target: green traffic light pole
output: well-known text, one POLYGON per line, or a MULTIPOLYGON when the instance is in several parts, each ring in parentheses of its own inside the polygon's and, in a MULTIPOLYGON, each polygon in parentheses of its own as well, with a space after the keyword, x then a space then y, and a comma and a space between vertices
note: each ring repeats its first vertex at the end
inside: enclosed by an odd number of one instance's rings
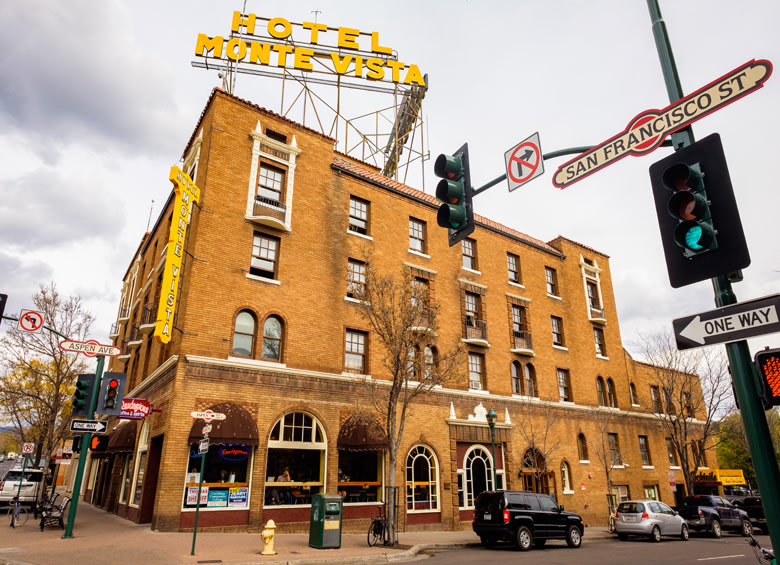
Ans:
MULTIPOLYGON (((780 499, 780 469, 777 462, 766 417, 763 411, 762 394, 757 372, 752 362, 747 342, 743 340, 725 345, 731 371, 734 388, 740 409, 762 499, 770 502, 764 506, 771 541, 774 548, 780 548, 780 506, 774 503, 780 499)), ((683 93, 665 26, 657 0, 647 0, 652 22, 652 28, 670 101, 673 103, 683 97, 683 93)), ((720 275, 712 279, 716 306, 721 307, 738 303, 729 276, 720 275)), ((693 131, 688 127, 672 134, 672 143, 676 150, 694 143, 693 131)))

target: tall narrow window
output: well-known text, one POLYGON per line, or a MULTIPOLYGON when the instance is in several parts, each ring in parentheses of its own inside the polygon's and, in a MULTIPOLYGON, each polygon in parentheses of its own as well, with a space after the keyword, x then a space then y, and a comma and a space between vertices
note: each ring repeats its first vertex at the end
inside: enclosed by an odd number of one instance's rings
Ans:
POLYGON ((558 291, 558 284, 557 273, 555 269, 549 267, 545 267, 545 276, 546 280, 547 294, 553 296, 559 296, 558 291))
POLYGON ((649 466, 652 464, 648 444, 648 437, 643 435, 638 436, 639 443, 639 447, 642 463, 644 465, 649 466))
POLYGON ((535 371, 534 365, 527 363, 524 367, 524 374, 525 392, 526 396, 537 398, 538 397, 537 390, 535 371))
POLYGON ((350 197, 349 212, 349 230, 360 234, 367 235, 369 231, 369 202, 353 196, 350 197))
POLYGON ((255 336, 255 318, 249 311, 241 311, 237 316, 235 322, 233 338, 232 354, 242 356, 251 357, 253 352, 253 347, 255 336))
POLYGON ((438 478, 437 461, 433 452, 425 446, 418 445, 411 449, 407 456, 406 465, 407 495, 407 511, 428 511, 438 509, 439 504, 438 489, 438 478))
POLYGON ((631 382, 629 387, 630 397, 631 404, 635 406, 640 404, 639 403, 638 398, 637 396, 635 384, 631 382))
POLYGON ((263 337, 262 354, 262 358, 278 361, 281 359, 282 344, 282 323, 280 318, 276 316, 270 316, 265 320, 263 337))
POLYGON ((261 277, 271 279, 275 279, 277 275, 277 265, 278 259, 279 239, 256 232, 254 236, 252 250, 252 257, 250 267, 250 274, 261 277))
POLYGON ((410 217, 409 222, 409 249, 421 253, 426 253, 426 222, 410 217))
POLYGON ((616 391, 614 382, 612 378, 608 378, 606 383, 607 385, 607 401, 609 406, 614 408, 618 407, 616 391))
POLYGON ((675 449, 671 438, 667 437, 665 441, 666 443, 668 461, 670 466, 675 467, 679 467, 679 461, 678 463, 677 453, 675 449))
POLYGON ((597 389, 598 404, 601 406, 606 406, 606 397, 604 387, 604 382, 603 378, 599 376, 596 381, 597 389))
POLYGON ((611 461, 612 465, 618 466, 623 464, 620 449, 617 433, 608 433, 608 444, 610 452, 611 461))
POLYGON ((526 320, 526 309, 522 305, 511 304, 512 319, 513 347, 516 349, 532 349, 531 335, 528 331, 526 320))
POLYGON ((347 296, 353 298, 358 298, 364 296, 366 277, 366 266, 364 262, 352 259, 348 259, 348 271, 347 296))
POLYGON ((650 386, 651 396, 651 400, 653 412, 659 414, 663 413, 663 410, 660 398, 660 392, 658 386, 650 386))
POLYGON ((564 461, 561 464, 561 478, 563 491, 571 493, 572 491, 571 485, 570 470, 568 463, 564 461))
POLYGON ((476 241, 470 238, 466 238, 462 240, 462 267, 468 269, 478 271, 476 248, 476 241))
POLYGON ((507 257, 508 279, 511 283, 521 284, 520 266, 519 257, 512 253, 507 253, 507 257))
POLYGON ((521 364, 517 361, 513 361, 511 365, 511 369, 512 391, 515 394, 522 394, 522 376, 521 378, 522 371, 521 364))
POLYGON ((484 359, 483 355, 475 353, 469 353, 468 358, 469 382, 469 388, 475 390, 484 390, 484 375, 483 373, 484 359))
POLYGON ((551 316, 551 323, 553 342, 554 345, 563 347, 565 343, 564 340, 563 322, 562 318, 555 316, 551 316))
POLYGON ((366 347, 367 335, 366 333, 353 330, 347 330, 345 342, 345 371, 355 373, 366 374, 366 347))
POLYGON ((283 202, 282 197, 282 188, 284 185, 284 171, 261 162, 258 179, 257 194, 257 199, 264 203, 279 206, 283 202))
POLYGON ((596 283, 590 281, 586 281, 586 285, 588 298, 589 307, 596 310, 601 310, 601 306, 599 296, 598 287, 596 283))
POLYGON ((568 370, 561 369, 557 369, 557 377, 560 401, 573 402, 573 398, 571 388, 570 375, 568 370))
POLYGON ((580 461, 585 461, 589 460, 587 444, 587 441, 583 433, 578 434, 578 452, 580 461))
POLYGON ((606 346, 605 337, 603 329, 598 327, 593 327, 594 338, 596 351, 596 354, 603 357, 607 357, 607 353, 606 346))

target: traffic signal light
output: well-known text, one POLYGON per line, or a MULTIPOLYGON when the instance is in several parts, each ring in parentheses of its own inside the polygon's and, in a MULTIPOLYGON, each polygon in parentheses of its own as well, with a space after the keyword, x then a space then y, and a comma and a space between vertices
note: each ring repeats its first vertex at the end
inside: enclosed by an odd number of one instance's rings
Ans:
POLYGON ((434 172, 436 176, 441 178, 436 188, 436 198, 444 203, 438 208, 437 219, 438 226, 448 229, 449 246, 453 246, 473 232, 475 227, 472 200, 472 190, 469 165, 468 147, 466 142, 454 155, 439 154, 434 164, 434 172))
POLYGON ((677 288, 710 278, 740 270, 751 263, 719 134, 713 134, 650 166, 650 175, 671 287, 677 288))
POLYGON ((100 414, 109 415, 119 415, 121 411, 122 399, 123 400, 126 377, 125 373, 106 372, 102 378, 100 395, 96 412, 100 414))
POLYGON ((71 416, 72 418, 88 417, 94 390, 94 383, 96 378, 96 374, 82 374, 78 376, 73 397, 71 416))
POLYGON ((780 405, 780 348, 774 349, 767 349, 757 352, 754 359, 759 375, 763 393, 765 408, 780 405))
POLYGON ((83 435, 78 435, 73 437, 71 451, 74 453, 81 453, 82 439, 83 435))
POLYGON ((7 302, 8 296, 7 294, 0 294, 0 323, 1 323, 3 316, 5 307, 7 302))

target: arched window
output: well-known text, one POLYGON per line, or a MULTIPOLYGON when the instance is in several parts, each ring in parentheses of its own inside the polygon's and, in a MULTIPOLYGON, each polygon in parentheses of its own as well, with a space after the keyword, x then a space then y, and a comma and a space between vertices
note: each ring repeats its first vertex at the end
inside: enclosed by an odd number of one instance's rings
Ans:
POLYGON ((589 460, 587 444, 587 441, 583 433, 578 434, 578 452, 580 461, 585 461, 589 460))
POLYGON ((636 388, 633 382, 631 382, 629 387, 630 397, 631 404, 637 406, 639 405, 638 396, 637 398, 636 388))
POLYGON ((571 475, 569 466, 567 462, 563 461, 561 464, 561 482, 562 488, 564 493, 573 493, 571 486, 571 475))
POLYGON ((438 483, 438 467, 435 455, 427 446, 417 445, 412 448, 407 456, 406 465, 407 499, 407 508, 408 512, 423 511, 435 511, 439 510, 438 483))
POLYGON ((618 408, 616 392, 614 382, 611 378, 607 378, 607 387, 608 403, 610 407, 618 408))
POLYGON ((283 327, 280 318, 276 316, 269 316, 266 320, 264 326, 262 353, 262 357, 266 359, 270 359, 278 361, 281 359, 282 345, 282 339, 283 327))
POLYGON ((267 461, 266 465, 265 504, 309 504, 313 495, 324 491, 325 466, 327 447, 327 441, 321 423, 313 416, 304 412, 291 412, 276 422, 269 436, 267 461))
POLYGON ((521 364, 517 361, 513 361, 511 365, 512 393, 517 394, 522 394, 522 381, 521 377, 522 371, 521 364))
POLYGON ((604 386, 604 382, 603 378, 599 376, 596 382, 597 388, 598 404, 601 406, 605 406, 607 405, 604 386))
POLYGON ((532 364, 527 363, 524 368, 525 392, 526 396, 533 397, 538 397, 537 390, 536 381, 535 370, 532 364))
POLYGON ((469 450, 464 458, 463 469, 459 474, 459 502, 461 508, 474 508, 476 499, 481 492, 495 490, 493 483, 493 461, 488 450, 479 445, 474 445, 469 450))
POLYGON ((438 360, 438 352, 435 346, 425 346, 423 352, 423 363, 424 379, 428 380, 433 378, 438 360))
POLYGON ((245 310, 238 313, 235 323, 233 338, 232 354, 242 356, 251 357, 253 353, 255 337, 255 318, 253 314, 245 310))

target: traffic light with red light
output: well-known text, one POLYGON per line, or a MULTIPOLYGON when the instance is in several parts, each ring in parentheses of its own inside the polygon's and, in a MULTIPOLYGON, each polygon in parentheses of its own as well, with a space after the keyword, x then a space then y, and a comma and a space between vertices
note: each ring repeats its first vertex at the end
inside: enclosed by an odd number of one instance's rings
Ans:
POLYGON ((123 400, 126 377, 125 373, 106 372, 101 380, 101 390, 96 413, 108 415, 119 415, 121 411, 122 399, 123 400))
POLYGON ((78 418, 89 417, 89 412, 94 394, 94 385, 96 378, 96 374, 82 374, 78 376, 73 396, 71 418, 78 418))
POLYGON ((780 348, 774 349, 767 349, 757 352, 754 359, 763 391, 764 403, 766 408, 780 405, 780 348))
POLYGON ((671 287, 677 288, 720 275, 727 275, 750 265, 750 258, 719 134, 713 134, 682 149, 650 166, 650 174, 661 235, 671 287))
POLYGON ((473 190, 471 185, 469 164, 468 147, 467 142, 452 155, 440 154, 434 164, 434 172, 436 176, 441 178, 436 188, 436 198, 443 202, 437 212, 437 225, 448 229, 448 236, 449 246, 453 246, 472 233, 475 227, 472 199, 473 190))
POLYGON ((102 452, 106 451, 108 446, 109 440, 109 436, 105 435, 92 435, 90 442, 89 448, 91 451, 102 452))

